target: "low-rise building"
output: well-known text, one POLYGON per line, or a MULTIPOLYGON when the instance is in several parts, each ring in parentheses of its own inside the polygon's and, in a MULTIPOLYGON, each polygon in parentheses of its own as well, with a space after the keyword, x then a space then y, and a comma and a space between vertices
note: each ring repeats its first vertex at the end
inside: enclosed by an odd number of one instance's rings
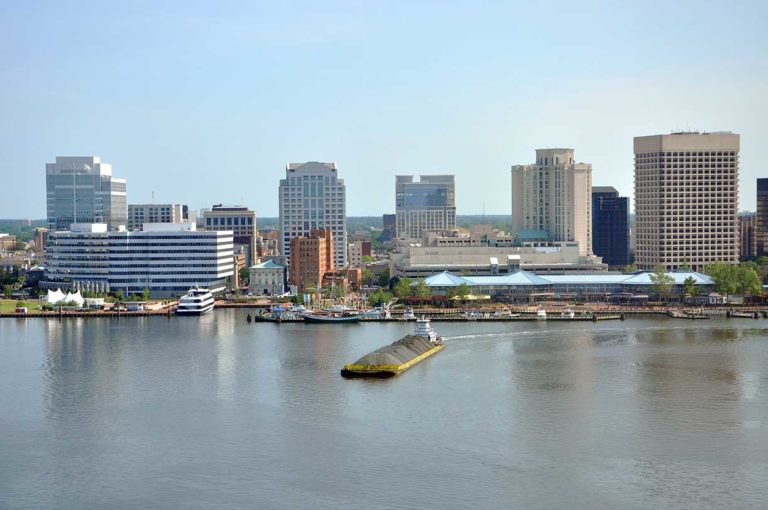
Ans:
POLYGON ((280 295, 285 294, 286 266, 270 260, 256 264, 249 268, 249 290, 252 295, 267 295, 271 296, 280 295))
POLYGON ((371 257, 371 241, 358 240, 348 243, 348 267, 359 268, 363 266, 363 257, 367 256, 371 257))
POLYGON ((0 249, 9 250, 13 250, 16 244, 16 236, 6 233, 0 233, 0 249))
POLYGON ((516 247, 472 246, 413 246, 403 247, 391 260, 390 275, 400 277, 421 278, 444 271, 473 276, 490 275, 504 275, 523 269, 530 271, 547 272, 606 271, 607 267, 599 257, 591 255, 580 255, 578 242, 548 242, 516 247))
POLYGON ((197 231, 193 223, 173 224, 144 224, 144 231, 108 231, 106 224, 73 224, 70 231, 49 232, 46 254, 45 275, 40 287, 52 289, 56 288, 102 292, 124 291, 125 295, 142 293, 147 288, 151 297, 179 297, 196 285, 209 288, 213 293, 226 290, 227 280, 234 274, 232 231, 197 231))
MULTIPOLYGON (((493 301, 522 303, 540 300, 558 300, 592 302, 598 302, 624 298, 631 299, 646 300, 654 294, 650 272, 638 272, 627 274, 616 273, 558 274, 537 274, 527 271, 518 271, 507 275, 487 276, 463 276, 447 272, 442 272, 428 277, 424 280, 432 296, 449 296, 452 290, 464 285, 468 287, 472 295, 488 295, 493 301)), ((708 276, 697 272, 675 271, 666 273, 672 280, 670 297, 674 300, 682 300, 685 295, 685 281, 692 277, 699 295, 707 295, 714 290, 714 281, 708 276)))

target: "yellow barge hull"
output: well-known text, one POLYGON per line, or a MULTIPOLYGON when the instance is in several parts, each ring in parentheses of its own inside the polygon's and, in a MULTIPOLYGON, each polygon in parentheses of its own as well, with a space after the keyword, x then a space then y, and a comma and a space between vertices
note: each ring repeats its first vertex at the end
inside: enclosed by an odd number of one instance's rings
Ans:
POLYGON ((348 378, 361 377, 377 377, 381 378, 392 377, 398 375, 443 349, 446 345, 440 344, 420 355, 415 357, 406 363, 399 365, 361 365, 349 364, 344 366, 341 371, 341 375, 348 378))

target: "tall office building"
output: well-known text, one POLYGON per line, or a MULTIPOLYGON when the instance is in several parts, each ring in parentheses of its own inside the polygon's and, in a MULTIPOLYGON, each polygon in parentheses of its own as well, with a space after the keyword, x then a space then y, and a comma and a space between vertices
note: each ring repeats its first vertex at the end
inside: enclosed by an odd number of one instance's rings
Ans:
POLYGON ((383 226, 382 232, 380 238, 381 242, 386 242, 390 241, 396 237, 396 214, 383 214, 382 218, 383 226))
POLYGON ((757 182, 756 223, 755 228, 756 256, 768 256, 768 178, 758 178, 757 182))
POLYGON ((187 205, 177 204, 128 204, 128 209, 127 230, 142 230, 143 223, 181 223, 190 221, 187 205))
POLYGON ((739 257, 738 198, 738 163, 740 139, 738 134, 727 132, 709 133, 686 132, 667 135, 642 136, 634 139, 635 166, 636 264, 644 270, 659 266, 672 269, 687 265, 698 272, 712 262, 738 263, 739 257))
POLYGON ((280 247, 287 264, 291 268, 291 238, 309 235, 315 229, 331 230, 333 241, 334 266, 338 268, 346 267, 347 230, 346 225, 346 195, 344 181, 338 178, 335 163, 308 162, 306 163, 289 163, 286 168, 286 178, 280 180, 279 190, 280 224, 280 247))
POLYGON ((254 265, 257 257, 256 246, 256 240, 259 234, 256 224, 256 213, 244 206, 236 205, 231 206, 218 204, 209 209, 203 209, 203 222, 205 230, 216 231, 232 231, 236 251, 240 250, 244 253, 246 268, 254 265))
POLYGON ((603 258, 603 262, 611 266, 626 266, 629 262, 629 197, 620 197, 618 191, 612 187, 592 187, 592 247, 594 254, 603 258))
POLYGON ((126 180, 113 178, 111 164, 102 163, 99 157, 56 157, 56 163, 46 163, 47 217, 50 230, 66 230, 74 223, 104 223, 112 230, 127 223, 127 207, 126 180))
POLYGON ((580 256, 592 254, 591 164, 574 162, 574 149, 536 149, 536 163, 531 165, 517 165, 512 167, 512 233, 519 233, 523 231, 545 231, 551 241, 578 242, 580 256))
POLYGON ((456 224, 455 189, 454 175, 420 175, 420 181, 415 182, 412 175, 398 175, 396 179, 396 238, 404 240, 420 240, 425 230, 442 230, 454 228, 456 224))

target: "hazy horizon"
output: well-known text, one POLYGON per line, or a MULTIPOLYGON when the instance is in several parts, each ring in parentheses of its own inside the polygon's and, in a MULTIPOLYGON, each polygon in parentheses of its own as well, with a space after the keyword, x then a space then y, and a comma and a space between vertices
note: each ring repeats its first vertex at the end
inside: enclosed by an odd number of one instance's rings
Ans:
POLYGON ((755 210, 755 178, 767 175, 759 158, 763 140, 767 139, 768 35, 762 26, 768 7, 764 2, 647 2, 642 4, 461 2, 295 2, 288 4, 233 2, 214 4, 187 2, 39 2, 5 3, 0 38, 2 120, 0 175, 5 193, 0 204, 0 217, 45 217, 45 164, 60 156, 95 155, 113 166, 113 174, 128 181, 128 203, 167 203, 184 203, 196 210, 218 203, 242 203, 264 217, 278 216, 278 186, 287 162, 334 161, 346 183, 348 216, 375 216, 394 211, 395 174, 455 173, 457 211, 503 215, 510 212, 510 166, 533 162, 536 148, 562 146, 575 148, 576 160, 593 164, 593 186, 613 186, 634 205, 632 137, 682 130, 732 131, 741 135, 740 210, 755 210))

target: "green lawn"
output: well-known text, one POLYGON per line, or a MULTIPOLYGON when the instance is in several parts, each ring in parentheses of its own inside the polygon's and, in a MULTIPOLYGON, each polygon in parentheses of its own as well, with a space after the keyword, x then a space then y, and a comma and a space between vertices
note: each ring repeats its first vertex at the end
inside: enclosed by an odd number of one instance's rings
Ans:
MULTIPOLYGON (((14 312, 16 307, 17 300, 0 299, 0 313, 5 313, 14 312)), ((27 307, 29 312, 38 311, 38 307, 41 302, 34 300, 36 301, 23 301, 25 307, 27 307)))

